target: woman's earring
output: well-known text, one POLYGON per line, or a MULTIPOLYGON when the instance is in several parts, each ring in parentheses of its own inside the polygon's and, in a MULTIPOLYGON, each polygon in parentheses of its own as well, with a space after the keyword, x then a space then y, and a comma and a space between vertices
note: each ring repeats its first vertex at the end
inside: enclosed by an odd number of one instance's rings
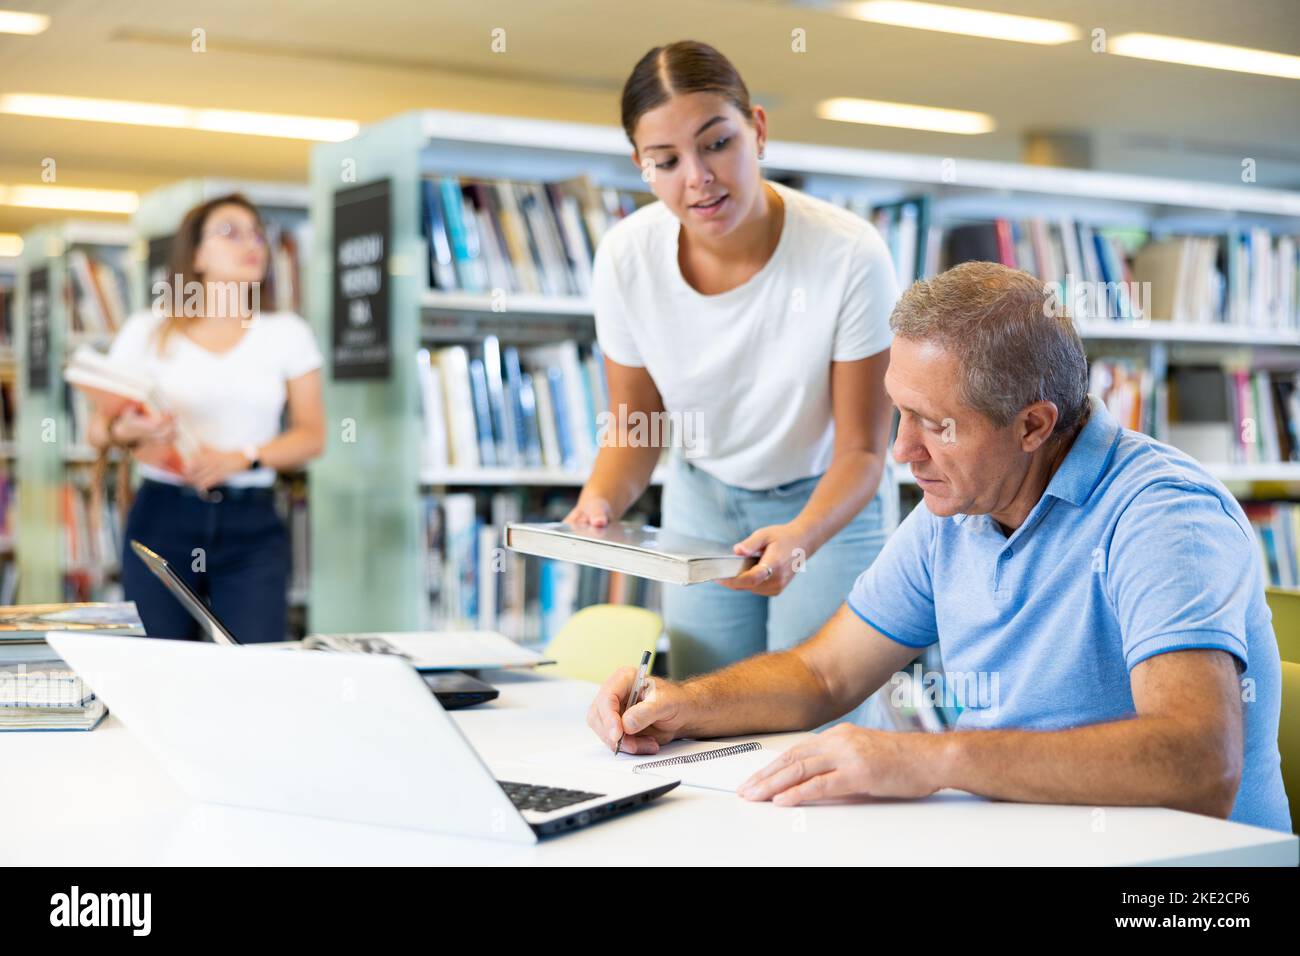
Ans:
POLYGON ((764 160, 765 151, 763 146, 760 146, 758 154, 758 160, 764 160))

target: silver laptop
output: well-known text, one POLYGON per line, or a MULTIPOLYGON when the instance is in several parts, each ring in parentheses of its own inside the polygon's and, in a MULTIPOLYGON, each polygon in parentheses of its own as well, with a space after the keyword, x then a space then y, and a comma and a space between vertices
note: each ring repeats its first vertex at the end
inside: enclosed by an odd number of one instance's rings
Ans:
POLYGON ((490 769, 408 663, 387 655, 287 653, 281 649, 51 631, 47 641, 156 757, 189 795, 201 801, 525 843, 587 825, 645 804, 677 786, 676 780, 646 782, 643 777, 621 770, 550 769, 529 764, 494 763, 490 769))

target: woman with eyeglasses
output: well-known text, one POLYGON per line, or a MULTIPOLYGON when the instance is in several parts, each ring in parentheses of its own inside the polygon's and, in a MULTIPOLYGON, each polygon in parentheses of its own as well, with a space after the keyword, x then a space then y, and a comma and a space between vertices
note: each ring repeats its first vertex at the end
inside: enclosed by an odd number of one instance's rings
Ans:
POLYGON ((285 640, 289 544, 287 530, 273 503, 275 472, 298 468, 320 454, 324 445, 324 417, 320 370, 323 360, 309 325, 296 313, 260 311, 259 301, 270 258, 259 210, 242 195, 232 194, 209 200, 186 213, 173 243, 166 282, 154 287, 153 309, 129 317, 111 346, 109 359, 151 376, 166 412, 152 415, 135 407, 111 417, 101 409, 92 416, 88 439, 101 449, 116 445, 133 457, 142 479, 126 520, 121 575, 126 598, 135 602, 147 633, 154 637, 200 639, 198 625, 131 550, 129 542, 136 539, 166 559, 242 643, 285 640), (178 422, 197 447, 183 464, 177 451, 178 422))
POLYGON ((626 415, 631 430, 607 432, 576 506, 565 520, 600 527, 617 520, 644 493, 661 450, 635 441, 636 417, 667 412, 683 436, 663 486, 662 527, 732 545, 735 553, 757 557, 756 566, 737 577, 689 588, 666 587, 663 598, 671 677, 684 678, 715 670, 760 652, 787 649, 809 638, 832 616, 883 545, 896 503, 896 490, 883 479, 892 408, 883 386, 891 339, 889 317, 899 293, 890 254, 873 225, 846 210, 765 178, 760 164, 768 131, 766 116, 727 57, 705 43, 682 41, 650 50, 636 65, 622 90, 622 122, 635 162, 658 200, 617 223, 598 245, 593 274, 594 323, 605 360, 614 422, 626 415))

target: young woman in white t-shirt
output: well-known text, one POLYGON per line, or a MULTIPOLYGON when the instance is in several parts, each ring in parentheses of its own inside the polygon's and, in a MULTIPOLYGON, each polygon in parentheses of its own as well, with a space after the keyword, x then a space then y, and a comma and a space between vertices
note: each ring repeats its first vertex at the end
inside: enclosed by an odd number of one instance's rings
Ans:
POLYGON ((92 416, 88 438, 100 448, 115 444, 131 451, 143 480, 125 522, 122 579, 126 598, 135 602, 149 636, 198 639, 198 625, 128 547, 134 538, 164 557, 240 641, 252 643, 285 640, 289 547, 287 530, 274 505, 275 471, 298 468, 322 452, 324 441, 321 356, 308 323, 293 313, 263 313, 256 307, 270 258, 259 210, 236 193, 198 205, 185 216, 173 244, 164 294, 156 295, 153 310, 132 315, 113 342, 109 358, 150 374, 167 409, 165 416, 127 410, 111 418, 101 410, 92 416), (200 447, 182 467, 175 445, 178 422, 200 447), (286 404, 289 427, 281 429, 286 404))
POLYGON ((636 424, 659 412, 678 430, 664 491, 662 525, 669 529, 734 544, 735 552, 759 557, 755 568, 720 584, 664 589, 664 606, 673 678, 709 671, 761 651, 790 647, 808 638, 839 608, 855 580, 883 546, 897 491, 882 482, 892 412, 883 384, 891 335, 887 321, 899 293, 888 251, 872 224, 840 208, 763 178, 760 163, 768 128, 764 110, 750 104, 745 84, 725 56, 706 44, 684 41, 651 50, 637 65, 622 90, 622 123, 657 200, 618 223, 607 233, 596 254, 593 288, 597 336, 605 358, 613 421, 569 521, 602 526, 619 518, 646 489, 661 448, 638 442, 636 424))

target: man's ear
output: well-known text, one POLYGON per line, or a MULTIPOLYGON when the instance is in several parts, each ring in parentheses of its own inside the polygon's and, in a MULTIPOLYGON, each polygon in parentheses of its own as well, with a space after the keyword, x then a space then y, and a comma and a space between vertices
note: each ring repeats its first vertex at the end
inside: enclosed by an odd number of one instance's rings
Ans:
POLYGON ((1018 430, 1022 450, 1029 454, 1039 449, 1052 435, 1059 417, 1057 406, 1052 402, 1044 400, 1032 403, 1022 410, 1018 418, 1018 430))

